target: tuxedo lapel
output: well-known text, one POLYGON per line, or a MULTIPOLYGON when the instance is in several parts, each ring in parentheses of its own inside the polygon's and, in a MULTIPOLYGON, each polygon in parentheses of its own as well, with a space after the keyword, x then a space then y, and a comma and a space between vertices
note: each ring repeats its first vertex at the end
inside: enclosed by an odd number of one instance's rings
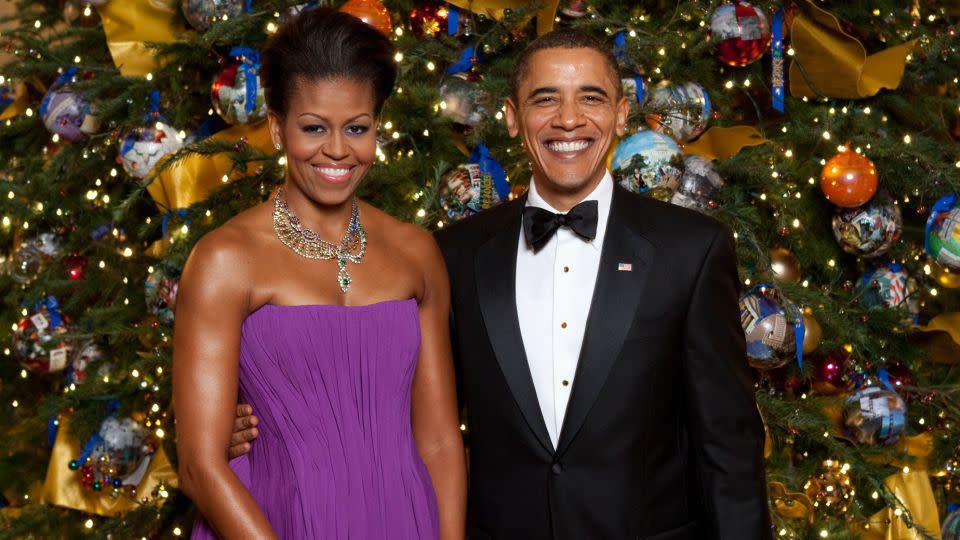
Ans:
POLYGON ((593 295, 573 386, 558 444, 557 455, 564 452, 579 431, 619 355, 637 309, 641 294, 653 261, 655 249, 651 243, 635 232, 632 225, 637 218, 629 215, 625 197, 629 196, 621 188, 615 187, 593 295))
POLYGON ((505 218, 490 229, 491 237, 477 249, 475 264, 478 300, 489 339, 504 377, 527 423, 542 446, 552 454, 554 450, 542 414, 525 353, 516 305, 516 271, 517 251, 525 197, 512 204, 514 212, 505 212, 505 218))

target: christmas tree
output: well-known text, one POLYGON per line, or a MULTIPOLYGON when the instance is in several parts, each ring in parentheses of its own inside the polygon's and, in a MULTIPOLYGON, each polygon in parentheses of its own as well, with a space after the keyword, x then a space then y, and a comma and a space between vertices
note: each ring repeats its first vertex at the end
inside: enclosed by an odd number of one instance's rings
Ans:
MULTIPOLYGON (((741 310, 760 405, 768 430, 767 475, 775 538, 940 538, 959 538, 960 514, 948 514, 960 499, 960 253, 960 144, 960 61, 955 26, 960 10, 949 0, 798 1, 744 3, 639 1, 351 0, 331 3, 375 26, 396 41, 400 78, 380 120, 379 162, 362 185, 360 196, 399 218, 434 230, 523 192, 530 175, 520 142, 506 136, 501 108, 515 58, 531 39, 558 26, 573 26, 605 38, 617 56, 631 109, 630 128, 610 158, 614 175, 627 188, 708 213, 734 228, 744 292, 741 310)), ((195 513, 177 488, 175 430, 170 404, 171 334, 179 271, 196 240, 237 213, 267 197, 283 178, 283 162, 266 135, 257 50, 284 19, 323 1, 0 0, 0 263, 0 349, 0 492, 2 537, 164 537, 188 535, 195 513)))

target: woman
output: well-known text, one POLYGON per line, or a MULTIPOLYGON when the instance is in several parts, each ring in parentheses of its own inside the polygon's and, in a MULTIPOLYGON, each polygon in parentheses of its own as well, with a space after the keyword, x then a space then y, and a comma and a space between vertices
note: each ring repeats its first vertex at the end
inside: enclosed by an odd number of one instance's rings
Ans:
POLYGON ((277 148, 285 153, 287 171, 284 184, 270 200, 240 214, 198 241, 183 272, 177 308, 174 356, 174 390, 181 486, 206 518, 194 528, 194 537, 257 538, 464 538, 465 478, 464 452, 458 424, 448 328, 449 292, 445 266, 431 235, 412 225, 401 223, 354 196, 357 187, 376 159, 376 134, 380 112, 397 74, 389 39, 353 16, 316 8, 296 16, 271 37, 262 54, 270 133, 277 148), (253 405, 262 421, 258 441, 249 454, 228 463, 226 453, 238 398, 253 405))

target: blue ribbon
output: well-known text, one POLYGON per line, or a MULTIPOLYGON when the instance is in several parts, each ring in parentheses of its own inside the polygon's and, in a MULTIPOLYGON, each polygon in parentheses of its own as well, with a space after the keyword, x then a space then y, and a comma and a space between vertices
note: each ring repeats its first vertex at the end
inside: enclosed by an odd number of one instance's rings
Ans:
POLYGON ((47 426, 47 434, 48 446, 51 447, 54 445, 59 426, 59 423, 56 415, 54 415, 49 418, 47 426))
POLYGON ((447 32, 449 36, 456 36, 459 31, 460 17, 460 13, 458 9, 452 5, 448 5, 447 32))
POLYGON ((929 217, 926 223, 924 241, 925 239, 925 251, 931 256, 936 258, 936 254, 931 253, 929 245, 929 238, 932 227, 939 213, 948 212, 953 209, 957 202, 958 197, 956 193, 942 196, 933 206, 929 217))
POLYGON ((246 0, 245 7, 246 11, 248 14, 252 12, 252 0, 246 0))
POLYGON ((473 66, 475 62, 479 61, 479 57, 475 52, 475 47, 470 46, 463 50, 457 62, 456 62, 447 69, 446 74, 450 75, 462 72, 468 72, 473 66))
POLYGON ((37 312, 42 308, 46 308, 50 319, 50 331, 62 325, 63 323, 58 301, 55 296, 50 295, 34 304, 34 308, 37 312))
POLYGON ((246 47, 240 46, 236 46, 231 49, 229 53, 230 57, 240 57, 241 63, 238 69, 243 70, 245 77, 245 83, 246 93, 244 101, 245 110, 249 114, 255 110, 257 98, 257 71, 260 66, 260 56, 258 52, 246 47))
POLYGON ((77 66, 71 66, 65 70, 62 74, 58 76, 51 87, 42 100, 38 109, 41 117, 45 116, 54 90, 58 89, 67 83, 72 82, 78 70, 77 66))
POLYGON ((167 231, 168 223, 170 219, 173 215, 177 215, 181 217, 186 218, 188 214, 187 209, 175 209, 177 210, 172 210, 164 214, 162 218, 161 225, 161 229, 162 235, 165 239, 167 236, 167 231))
MULTIPOLYGON (((802 370, 803 354, 803 343, 805 335, 805 325, 800 308, 797 305, 781 296, 782 304, 793 313, 794 317, 793 327, 795 339, 795 350, 798 363, 798 367, 802 370)), ((755 293, 761 289, 775 289, 774 285, 767 283, 758 283, 741 296, 742 298, 755 293)), ((786 314, 781 306, 779 310, 779 314, 786 314)))
POLYGON ((482 174, 489 174, 492 180, 494 189, 495 189, 501 201, 505 201, 510 191, 510 187, 506 180, 505 173, 500 163, 490 156, 488 148, 481 142, 472 152, 468 159, 468 163, 478 164, 482 174))
MULTIPOLYGON (((645 82, 642 76, 636 74, 633 78, 635 82, 636 90, 636 96, 638 104, 642 106, 645 102, 646 96, 646 89, 645 82)), ((708 100, 706 92, 704 93, 704 98, 708 100)), ((708 104, 704 107, 709 107, 709 102, 708 104)))
POLYGON ((621 62, 626 62, 626 49, 627 45, 626 38, 627 34, 626 31, 620 31, 614 37, 614 42, 613 53, 616 59, 621 62))
POLYGON ((12 92, 9 87, 5 86, 0 86, 0 113, 10 104, 14 101, 12 96, 12 92))
POLYGON ((784 81, 783 34, 784 8, 779 8, 773 16, 772 29, 771 54, 772 58, 772 107, 781 113, 785 113, 784 88, 784 81))

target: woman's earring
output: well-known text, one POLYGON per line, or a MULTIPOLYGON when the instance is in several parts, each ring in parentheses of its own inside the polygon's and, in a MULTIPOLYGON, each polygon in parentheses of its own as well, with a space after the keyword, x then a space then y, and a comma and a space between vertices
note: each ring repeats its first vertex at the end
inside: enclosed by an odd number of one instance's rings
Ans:
POLYGON ((273 146, 275 146, 276 151, 281 151, 282 147, 281 148, 281 144, 277 143, 273 146))

